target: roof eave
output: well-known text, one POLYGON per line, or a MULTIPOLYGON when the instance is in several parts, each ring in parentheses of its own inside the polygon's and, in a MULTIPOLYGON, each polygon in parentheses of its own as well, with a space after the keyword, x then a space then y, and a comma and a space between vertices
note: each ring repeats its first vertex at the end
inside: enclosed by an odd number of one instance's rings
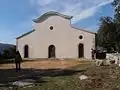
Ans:
POLYGON ((86 32, 93 34, 97 34, 98 33, 94 32, 82 29, 71 26, 73 28, 79 30, 86 32))
POLYGON ((17 39, 19 39, 35 31, 35 29, 33 29, 33 30, 26 33, 16 38, 17 39))

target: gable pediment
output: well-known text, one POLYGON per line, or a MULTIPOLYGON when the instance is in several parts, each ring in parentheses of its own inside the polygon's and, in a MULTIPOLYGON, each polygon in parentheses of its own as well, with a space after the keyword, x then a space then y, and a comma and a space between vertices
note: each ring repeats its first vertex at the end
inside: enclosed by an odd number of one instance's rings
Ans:
POLYGON ((32 20, 36 23, 41 22, 47 19, 48 17, 53 16, 58 16, 62 17, 66 19, 72 19, 73 16, 70 16, 59 13, 57 12, 52 11, 48 12, 44 14, 36 19, 32 20))

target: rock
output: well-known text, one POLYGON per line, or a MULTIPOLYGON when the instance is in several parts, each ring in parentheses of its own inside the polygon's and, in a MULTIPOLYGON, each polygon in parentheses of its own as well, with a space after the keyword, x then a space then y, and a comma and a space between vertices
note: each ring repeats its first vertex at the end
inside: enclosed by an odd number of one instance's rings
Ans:
POLYGON ((96 60, 96 66, 103 66, 108 65, 115 64, 115 60, 96 60))
POLYGON ((10 90, 14 89, 12 88, 14 87, 9 87, 10 90))
POLYGON ((83 80, 87 79, 89 78, 85 75, 82 75, 78 77, 80 78, 78 79, 83 80))
POLYGON ((110 60, 105 60, 105 65, 111 65, 110 60))
POLYGON ((115 64, 115 60, 110 60, 110 64, 115 64))
POLYGON ((20 86, 18 87, 28 86, 34 84, 35 80, 30 79, 26 79, 24 80, 16 81, 11 84, 14 86, 20 86))
POLYGON ((120 64, 117 65, 120 67, 120 64))
POLYGON ((115 60, 115 64, 119 64, 120 63, 119 59, 120 61, 120 54, 118 53, 113 53, 109 54, 106 54, 106 59, 109 60, 113 60, 111 61, 115 60))
POLYGON ((104 64, 104 60, 96 60, 96 66, 103 66, 104 64))

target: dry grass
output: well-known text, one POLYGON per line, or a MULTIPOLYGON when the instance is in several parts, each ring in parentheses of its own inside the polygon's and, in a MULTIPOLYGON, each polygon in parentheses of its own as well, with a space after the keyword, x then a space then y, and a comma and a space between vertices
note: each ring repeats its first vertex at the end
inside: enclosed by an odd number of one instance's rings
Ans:
POLYGON ((24 88, 24 87, 19 90, 81 90, 81 86, 79 86, 78 78, 79 74, 83 73, 84 72, 89 68, 93 66, 91 62, 92 61, 83 60, 85 61, 75 60, 34 60, 30 61, 24 61, 22 64, 22 68, 21 72, 16 72, 14 68, 15 68, 15 65, 13 64, 0 64, 0 84, 4 84, 2 85, 0 85, 0 90, 5 90, 6 87, 6 90, 10 90, 7 88, 12 85, 8 84, 11 82, 13 82, 18 80, 29 79, 34 79, 36 82, 33 87, 28 87, 24 88))
MULTIPOLYGON (((60 69, 69 68, 75 66, 79 64, 89 63, 90 61, 85 60, 87 61, 83 60, 82 61, 74 60, 34 60, 36 61, 33 60, 31 61, 26 61, 21 64, 22 68, 26 69, 30 68, 39 69, 53 69, 62 68, 60 69)), ((15 64, 13 63, 9 64, 0 64, 0 68, 3 69, 11 69, 15 68, 15 64)))
POLYGON ((5 84, 5 87, 4 85, 0 86, 0 90, 9 90, 7 84, 8 86, 10 81, 11 82, 18 80, 28 79, 32 79, 36 80, 36 81, 32 87, 21 87, 21 89, 19 90, 120 90, 120 67, 119 67, 115 65, 107 66, 96 67, 95 64, 90 61, 86 61, 70 60, 66 60, 62 61, 58 60, 40 60, 38 61, 25 61, 22 65, 23 68, 21 72, 15 72, 14 68, 14 64, 2 64, 0 67, 1 68, 0 72, 0 84, 5 84), (88 76, 89 78, 85 80, 80 80, 79 77, 80 75, 84 75, 83 74, 88 76), (6 69, 4 68, 8 68, 9 69, 6 69), (30 69, 33 68, 35 69, 30 69))

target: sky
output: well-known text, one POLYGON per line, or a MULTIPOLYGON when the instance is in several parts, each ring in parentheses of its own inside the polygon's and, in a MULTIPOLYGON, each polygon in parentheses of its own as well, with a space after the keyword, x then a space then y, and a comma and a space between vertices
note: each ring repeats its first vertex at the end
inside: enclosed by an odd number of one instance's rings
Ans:
POLYGON ((16 37, 17 37, 25 33, 34 29, 34 25, 35 23, 31 20, 35 19, 45 13, 49 11, 54 11, 59 12, 63 14, 73 16, 73 19, 71 20, 71 24, 75 27, 82 29, 89 30, 87 31, 97 32, 100 22, 100 18, 104 16, 109 16, 113 17, 114 15, 114 9, 111 4, 112 1, 113 3, 113 0, 0 0, 0 43, 16 44, 16 37))

